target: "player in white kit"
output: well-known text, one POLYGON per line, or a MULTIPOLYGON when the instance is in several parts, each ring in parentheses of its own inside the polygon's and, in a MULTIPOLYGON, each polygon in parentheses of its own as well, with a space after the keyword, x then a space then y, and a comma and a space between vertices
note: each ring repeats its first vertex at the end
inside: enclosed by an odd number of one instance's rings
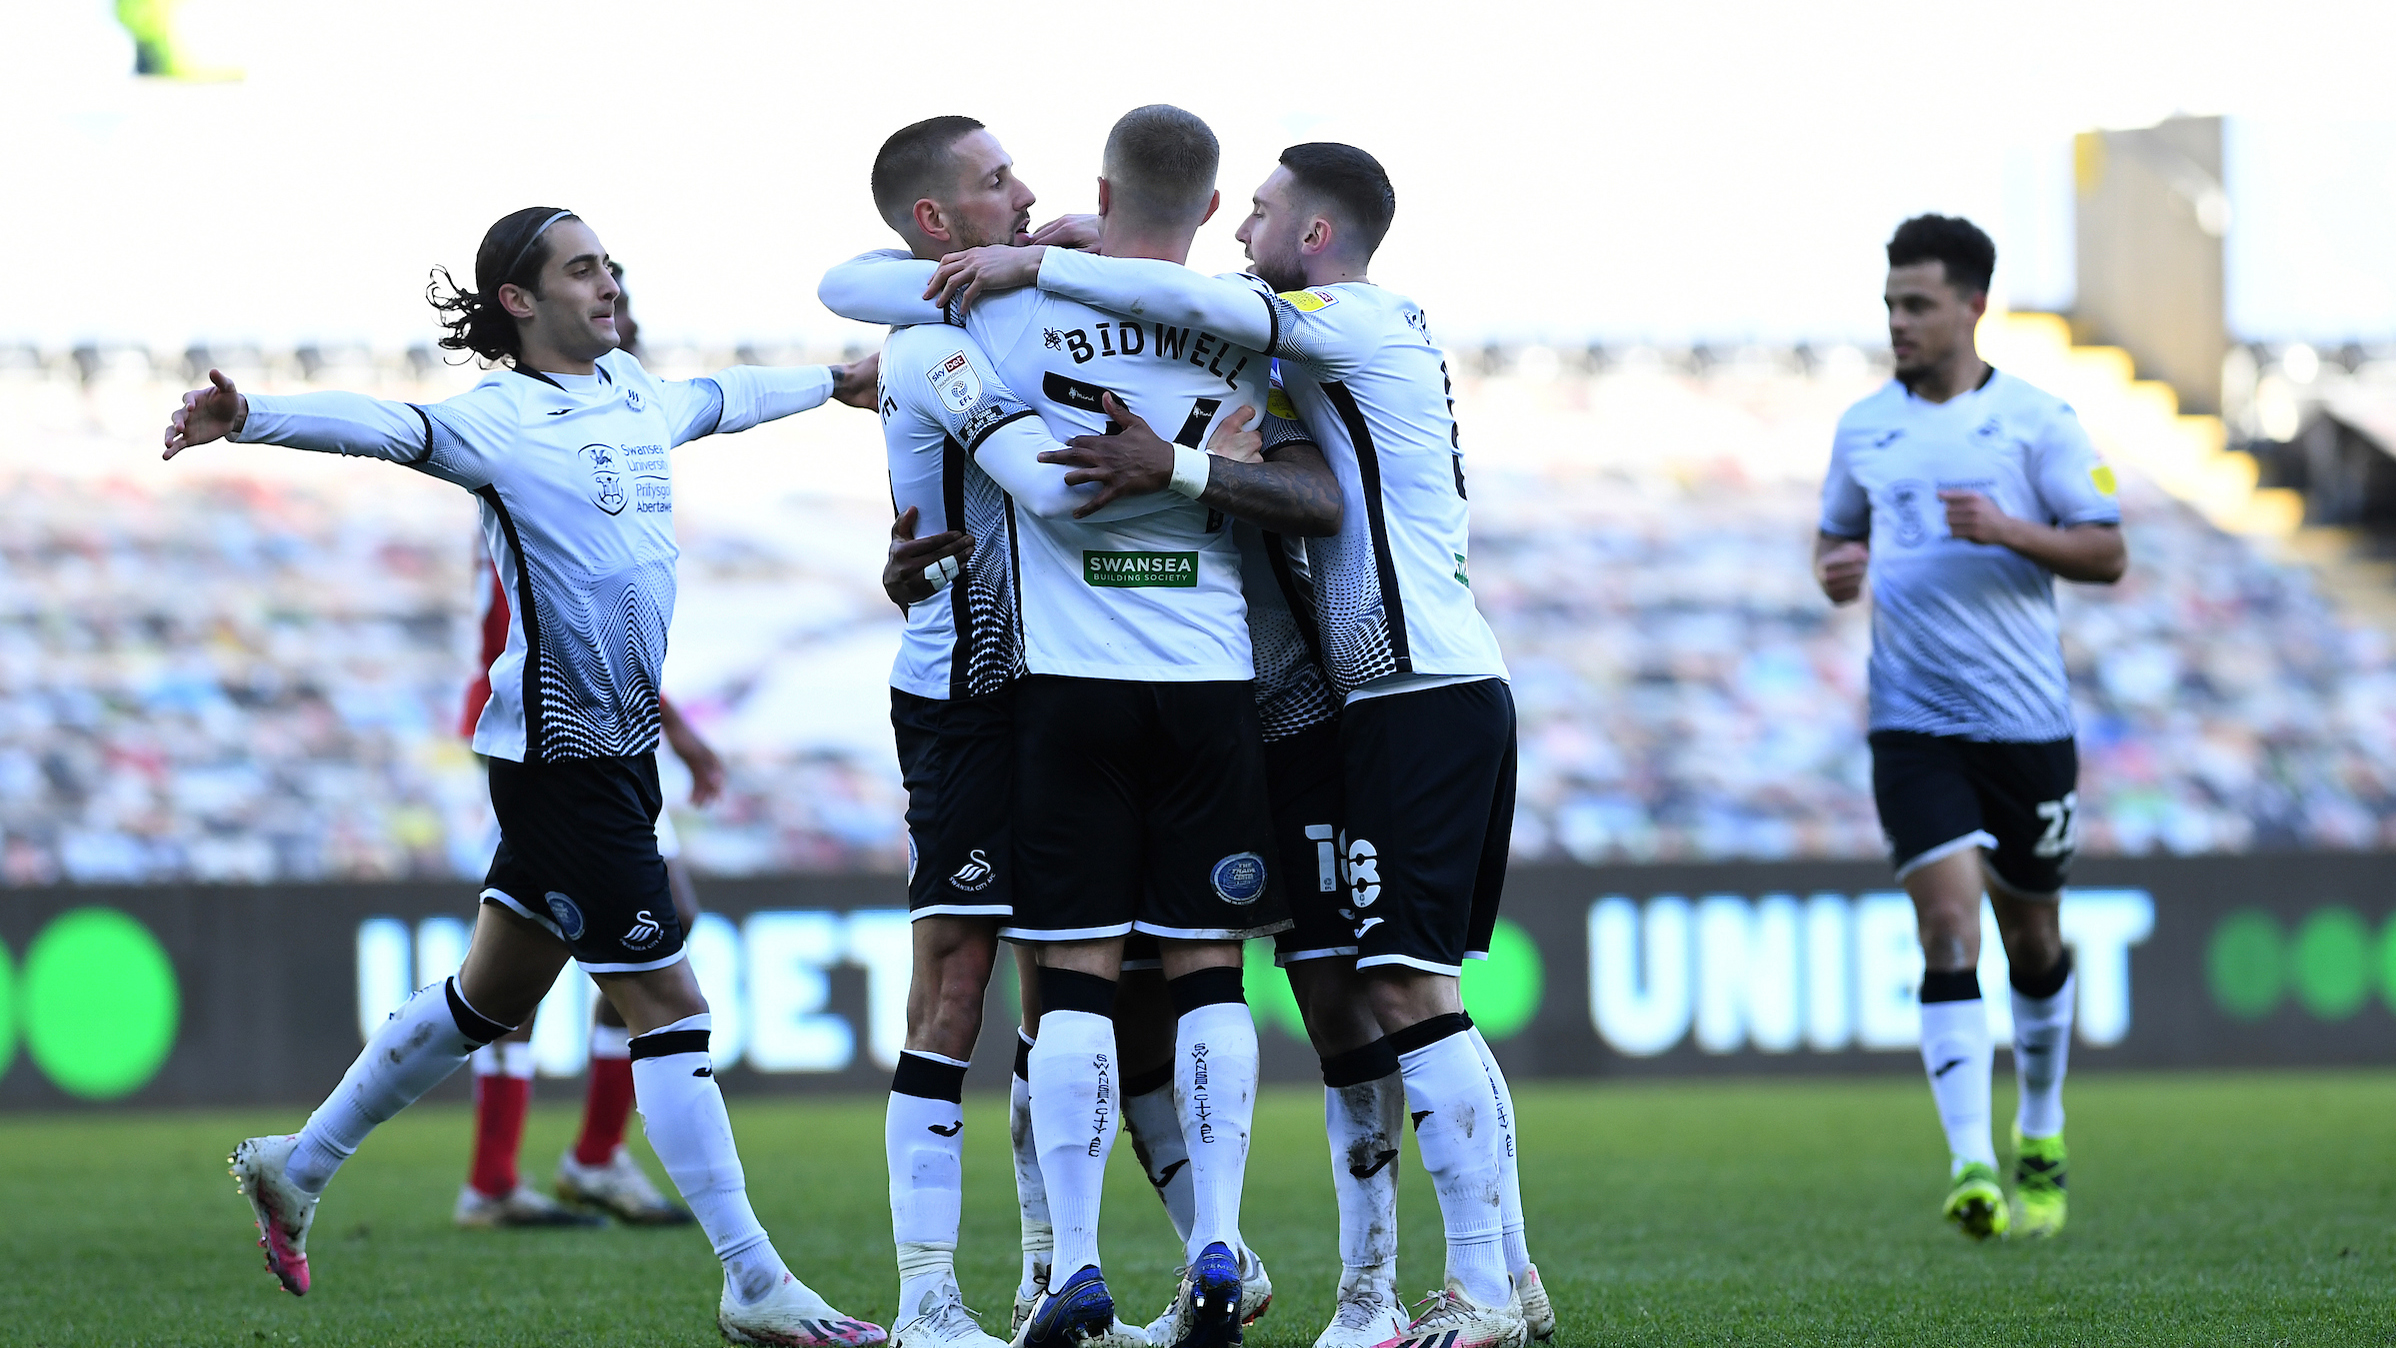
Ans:
POLYGON ((252 1206, 269 1270, 295 1295, 310 1287, 305 1239, 326 1183, 372 1131, 531 1013, 569 956, 594 976, 628 1023, 637 1099, 653 1147, 725 1267, 717 1326, 733 1342, 811 1345, 881 1343, 881 1329, 841 1315, 787 1270, 754 1214, 709 1055, 710 1014, 687 962, 656 839, 658 683, 676 590, 670 448, 809 409, 831 398, 870 406, 873 367, 733 368, 693 381, 661 381, 617 347, 613 281, 598 237, 572 212, 542 207, 515 212, 493 225, 476 253, 475 288, 436 299, 450 322, 445 347, 472 351, 499 366, 467 393, 437 404, 405 405, 344 393, 247 398, 222 374, 184 398, 165 435, 167 456, 221 438, 386 459, 462 487, 481 500, 487 548, 512 586, 511 631, 476 732, 502 834, 462 970, 397 1010, 298 1134, 247 1139, 233 1153, 233 1172, 252 1206))
POLYGON ((1980 359, 1974 340, 1995 262, 1994 244, 1966 219, 1927 215, 1904 222, 1887 245, 1886 293, 1895 378, 1846 412, 1836 429, 1815 554, 1816 577, 1834 604, 1854 601, 1868 576, 1874 601, 1869 718, 1876 802, 1898 874, 1915 906, 1926 968, 1919 994, 1923 1060, 1953 1158, 1944 1215, 1970 1236, 2055 1234, 2066 1220, 2062 1087, 2070 1037, 2074 978, 2058 920, 2060 893, 2077 842, 2076 750, 2053 591, 2054 578, 2111 584, 2128 565, 2112 478, 2068 405, 1980 359), (2009 1205, 1998 1180, 1990 1117, 1992 1047, 1977 975, 1984 888, 2009 960, 2019 1096, 2014 1197, 2009 1205))
MULTIPOLYGON (((1346 766, 1343 862, 1356 919, 1356 968, 1364 976, 1441 1202, 1448 1247, 1448 1285, 1408 1324, 1397 1312, 1393 1266, 1361 1239, 1345 1252, 1341 1310, 1322 1340, 1326 1348, 1390 1338, 1445 1348, 1506 1345, 1553 1334, 1554 1317, 1524 1241, 1511 1098, 1493 1054, 1461 1008, 1457 981, 1463 959, 1485 958, 1503 879, 1513 813, 1515 721, 1504 661, 1470 594, 1465 476, 1445 363, 1418 305, 1368 282, 1366 269, 1394 214, 1394 191, 1377 161, 1353 146, 1320 143, 1291 147, 1262 186, 1240 231, 1254 274, 1212 279, 1163 263, 1101 257, 1062 248, 993 249, 943 262, 936 294, 962 297, 1034 279, 1042 291, 1167 323, 1193 323, 1273 354, 1293 415, 1268 427, 1269 447, 1302 437, 1321 446, 1341 482, 1345 519, 1339 534, 1307 542, 1323 662, 1344 702, 1339 735, 1346 766)), ((1355 1224, 1343 1200, 1343 1246, 1355 1224)), ((1333 1111, 1335 1165, 1343 1157, 1333 1111)))
MULTIPOLYGON (((1245 468, 1268 480, 1292 465, 1218 463, 1202 449, 1212 428, 1241 408, 1261 409, 1266 385, 1264 356, 1203 328, 1137 323, 1031 291, 975 307, 966 324, 1006 385, 1023 393, 1077 450, 1109 459, 1074 471, 1103 485, 1088 503, 1058 516, 1019 511, 1016 536, 1028 671, 1018 688, 1017 910, 1005 934, 1040 946, 1041 1030, 1029 1056, 1032 1111, 1061 1277, 1037 1301, 1022 1336, 1035 1345, 1108 1333, 1114 1318, 1095 1243, 1099 1186, 1120 1115, 1120 1071, 1111 1019, 1124 938, 1134 930, 1156 937, 1178 1021, 1175 1094, 1195 1182, 1179 1343, 1237 1341, 1244 1253, 1236 1218, 1255 1088, 1256 1038, 1239 981, 1240 941, 1285 928, 1274 872, 1238 552, 1225 512, 1206 503, 1231 493, 1245 468), (1095 432, 1151 426, 1173 437, 1149 514, 1101 522, 1114 497, 1146 491, 1151 474, 1121 471, 1095 432)), ((1110 134, 1099 196, 1108 252, 1179 259, 1214 204, 1214 135, 1189 113, 1157 105, 1125 115, 1110 134)), ((826 278, 825 301, 850 317, 927 323, 941 314, 903 290, 894 312, 884 284, 842 273, 876 266, 865 259, 826 278)))

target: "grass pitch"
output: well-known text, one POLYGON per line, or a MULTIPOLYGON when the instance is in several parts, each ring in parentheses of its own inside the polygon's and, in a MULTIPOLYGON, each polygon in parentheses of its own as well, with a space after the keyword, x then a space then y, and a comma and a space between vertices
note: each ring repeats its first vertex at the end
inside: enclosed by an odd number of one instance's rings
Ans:
MULTIPOLYGON (((2395 1073, 2082 1077, 2070 1086, 2073 1211, 2069 1231, 2052 1243, 1975 1245, 1943 1227, 1944 1156, 1929 1098, 1918 1080, 1526 1087, 1518 1092, 1531 1246, 1560 1314, 1559 1344, 2385 1344, 2396 1326, 2395 1073)), ((469 1145, 463 1108, 414 1109, 376 1134, 330 1189, 310 1244, 316 1287, 304 1301, 282 1294, 264 1271, 223 1159, 240 1136, 297 1126, 300 1112, 0 1117, 0 1343, 334 1348, 338 1345, 703 1344, 718 1342, 712 1321, 719 1276, 703 1240, 693 1229, 463 1233, 447 1221, 469 1145)), ((842 1309, 888 1324, 895 1298, 877 1098, 804 1103, 736 1099, 733 1111, 758 1209, 791 1265, 842 1309)), ((1249 1343, 1306 1348, 1328 1316, 1338 1269, 1319 1092, 1276 1089, 1260 1108, 1244 1227, 1273 1272, 1278 1296, 1249 1343)), ((1003 1098, 968 1098, 967 1200, 960 1270, 968 1301, 1003 1333, 1018 1261, 1003 1098)), ((1154 1315, 1171 1291, 1178 1252, 1124 1143, 1111 1176, 1106 1243, 1111 1282, 1129 1319, 1154 1315)), ((1402 1185, 1403 1287, 1418 1292, 1438 1281, 1439 1228, 1432 1195, 1410 1146, 1402 1185)), ((528 1175, 544 1181, 575 1120, 563 1085, 534 1113, 525 1151, 528 1175)))

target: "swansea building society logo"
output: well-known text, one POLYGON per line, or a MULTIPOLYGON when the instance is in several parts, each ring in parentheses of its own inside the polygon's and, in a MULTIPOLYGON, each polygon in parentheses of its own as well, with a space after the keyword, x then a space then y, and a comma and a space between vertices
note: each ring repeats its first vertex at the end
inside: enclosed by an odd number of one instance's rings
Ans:
POLYGON ((1181 552, 1084 551, 1086 584, 1106 588, 1140 588, 1144 587, 1195 588, 1197 584, 1198 552, 1181 552))

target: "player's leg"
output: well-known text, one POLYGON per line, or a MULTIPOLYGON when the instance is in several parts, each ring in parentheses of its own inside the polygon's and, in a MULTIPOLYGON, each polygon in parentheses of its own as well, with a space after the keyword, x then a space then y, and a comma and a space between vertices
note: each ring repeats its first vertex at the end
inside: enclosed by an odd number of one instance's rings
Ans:
POLYGON ((914 964, 909 996, 907 1041, 894 1074, 885 1131, 893 1230, 901 1282, 896 1342, 914 1346, 998 1343, 975 1325, 963 1305, 954 1267, 962 1207, 963 1119, 961 1094, 972 1048, 980 1033, 983 997, 996 953, 996 917, 926 914, 912 922, 914 964))
POLYGON ((1053 1256, 1053 1230, 1030 1110, 1029 1053, 1035 1041, 1039 1019, 1036 948, 1023 943, 1012 944, 1017 967, 1020 1011, 1010 1088, 1009 1131, 1019 1207, 1022 1248, 1022 1268, 1010 1325, 1010 1338, 1019 1331, 1049 1283, 1053 1256))
POLYGON ((1921 1049, 1927 1079, 1950 1151, 1950 1187, 1942 1209, 1948 1220, 1974 1239, 2002 1234, 2009 1222, 1996 1170, 1990 1118, 1993 1051, 1978 977, 1983 883, 1980 849, 1996 840, 1983 828, 1981 807, 1960 740, 1882 730, 1871 735, 1875 795, 1899 879, 1913 903, 1926 968, 1919 989, 1921 1049))
POLYGON ((954 1270, 962 1203, 963 1128, 962 1085, 981 1026, 985 994, 997 953, 998 926, 1011 914, 1012 697, 934 700, 893 689, 892 718, 908 795, 912 964, 907 1010, 907 1034, 886 1110, 885 1144, 901 1300, 893 1338, 906 1348, 999 1348, 967 1312, 954 1270))
POLYGON ((1121 1072, 1112 1017, 1122 950, 1141 884, 1138 823, 1130 768, 1152 720, 1137 684, 1033 674, 1018 681, 1015 691, 1015 912, 1001 936, 1037 946, 1038 1025, 1026 1061, 1030 1119, 1053 1234, 1052 1278, 1025 1322, 1018 1342, 1040 1346, 1113 1331, 1115 1306, 1100 1265, 1096 1232, 1106 1163, 1119 1127, 1121 1072))
POLYGON ((522 1182, 519 1169, 520 1149, 533 1086, 534 1066, 530 1040, 534 1018, 530 1018, 501 1039, 476 1050, 470 1059, 474 1082, 473 1116, 474 1140, 468 1181, 461 1187, 452 1218, 459 1227, 474 1229, 600 1225, 605 1218, 564 1205, 522 1182))
POLYGON ((1127 937, 1114 1017, 1123 1080, 1124 1123, 1136 1155, 1183 1246, 1188 1246, 1194 1220, 1194 1179, 1174 1090, 1176 1015, 1165 981, 1161 954, 1156 939, 1137 932, 1127 937))
MULTIPOLYGON (((590 1031, 584 1111, 577 1138, 560 1158, 555 1183, 559 1199, 609 1214, 627 1224, 646 1226, 688 1225, 693 1219, 689 1210, 660 1192, 625 1141, 626 1126, 634 1106, 635 1091, 630 1059, 630 1031, 611 1003, 603 996, 596 998, 590 1031)), ((683 910, 680 885, 676 889, 677 913, 687 932, 697 913, 683 910)), ((668 859, 669 876, 682 871, 678 862, 668 859)))
POLYGON ((1358 925, 1358 960, 1375 1014, 1396 1054, 1421 1154, 1440 1204, 1447 1245, 1445 1290, 1409 1327, 1408 1343, 1454 1340, 1452 1348, 1519 1343, 1527 1331, 1504 1258, 1499 1102, 1460 1003, 1459 973, 1470 943, 1473 900, 1502 770, 1511 760, 1513 715, 1505 684, 1492 680, 1354 701, 1343 712, 1341 734, 1346 765, 1347 833, 1344 848, 1358 925))
POLYGON ((2044 744, 1991 744, 1978 746, 1983 803, 1999 842, 1985 858, 1987 889, 2009 962, 2018 1098, 2014 1135, 2016 1151, 2011 1233, 2017 1236, 2049 1236, 2065 1224, 2067 1172, 2062 1089, 2067 1070, 2076 986, 2070 949, 2063 942, 2059 918, 2061 891, 2076 849, 2076 750, 2070 740, 2044 744))
POLYGON ((496 1040, 532 1011, 566 959, 566 948, 551 932, 487 902, 481 908, 465 964, 457 976, 419 990, 375 1032, 339 1084, 296 1135, 246 1139, 231 1156, 233 1175, 254 1209, 268 1268, 295 1295, 306 1293, 310 1282, 305 1240, 320 1196, 334 1173, 374 1129, 462 1066, 473 1051, 496 1040))
POLYGON ((1160 716, 1145 764, 1143 843, 1147 865, 1138 929, 1158 939, 1174 1022, 1173 1093, 1192 1181, 1193 1220, 1185 1246, 1186 1271, 1163 1337, 1174 1346, 1238 1341, 1241 1324, 1270 1299, 1269 1282, 1242 1237, 1239 1218, 1253 1125, 1260 1053, 1254 1019, 1244 999, 1242 942, 1291 927, 1277 864, 1262 737, 1251 686, 1227 681, 1154 685, 1150 691, 1160 716))

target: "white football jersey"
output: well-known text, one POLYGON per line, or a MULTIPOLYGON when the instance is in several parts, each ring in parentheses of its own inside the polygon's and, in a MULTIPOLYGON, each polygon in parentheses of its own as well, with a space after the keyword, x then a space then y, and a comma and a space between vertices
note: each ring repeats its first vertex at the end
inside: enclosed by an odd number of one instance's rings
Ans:
POLYGON ((999 691, 1021 670, 1022 656, 1012 565, 1014 548, 1008 495, 974 459, 974 452, 991 434, 1019 419, 1038 424, 1032 411, 994 379, 982 377, 990 364, 958 329, 934 323, 897 329, 885 342, 881 356, 879 410, 883 425, 895 512, 918 509, 917 538, 960 529, 976 541, 958 577, 942 592, 910 606, 891 678, 892 686, 925 698, 977 697, 999 691))
POLYGON ((1306 539, 1325 668, 1344 697, 1379 682, 1410 687, 1427 676, 1454 679, 1507 677, 1495 636, 1473 602, 1469 580, 1469 521, 1463 463, 1444 354, 1429 336, 1422 311, 1409 299, 1368 283, 1348 283, 1276 295, 1257 277, 1237 273, 1211 279, 1179 265, 1139 259, 1113 259, 1050 247, 1042 260, 1039 289, 1150 322, 1200 324, 1273 355, 1293 423, 1322 450, 1342 485, 1344 525, 1333 537, 1306 539))
POLYGON ((1850 409, 1837 425, 1819 527, 1832 536, 1869 539, 1874 638, 1869 670, 1871 728, 1995 741, 2046 742, 2070 737, 2074 728, 2053 593, 2053 572, 2004 546, 1977 544, 1950 536, 1940 490, 1969 490, 1988 496, 2005 514, 2056 527, 2120 521, 2113 480, 2069 405, 2016 377, 1995 370, 1980 387, 1939 404, 1916 398, 1894 379, 1850 409))
POLYGON ((1311 580, 1303 540, 1268 532, 1242 519, 1232 523, 1241 552, 1244 591, 1255 666, 1255 699, 1265 741, 1276 741, 1333 718, 1340 705, 1321 666, 1318 631, 1313 615, 1311 580))
POLYGON ((671 447, 710 433, 735 431, 824 402, 833 384, 827 368, 738 367, 692 381, 660 381, 626 353, 602 355, 592 376, 559 376, 501 367, 455 399, 419 406, 336 392, 250 397, 248 419, 236 439, 387 459, 463 487, 481 501, 486 547, 510 592, 510 627, 505 649, 490 669, 492 692, 474 731, 476 752, 517 761, 544 762, 649 753, 657 743, 659 678, 674 608, 677 548, 672 519, 671 447))
MULTIPOLYGON (((1225 515, 1169 492, 1140 498, 1139 513, 1076 521, 1067 510, 1033 510, 986 453, 977 456, 1017 498, 1018 593, 1029 672, 1152 682, 1250 680, 1255 671, 1242 587, 1240 552, 1225 515)), ((984 298, 969 312, 963 328, 990 357, 998 379, 1035 408, 1055 440, 1106 433, 1111 426, 1099 400, 1109 391, 1163 437, 1202 449, 1219 419, 1243 404, 1262 414, 1269 369, 1263 354, 1199 325, 1139 322, 1037 290, 1020 290, 984 298)), ((919 297, 934 264, 871 253, 834 270, 822 290, 827 304, 846 317, 885 323, 931 323, 942 316, 919 297)))

